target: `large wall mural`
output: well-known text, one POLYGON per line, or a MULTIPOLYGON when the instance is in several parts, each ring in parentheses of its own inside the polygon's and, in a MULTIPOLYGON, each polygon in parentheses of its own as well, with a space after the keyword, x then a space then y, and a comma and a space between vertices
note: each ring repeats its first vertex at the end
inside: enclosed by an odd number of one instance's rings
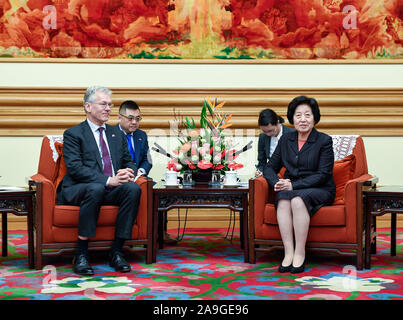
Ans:
POLYGON ((403 0, 353 0, 349 1, 333 0, 132 0, 0 0, 0 56, 4 58, 56 58, 167 59, 214 59, 224 61, 235 59, 251 59, 266 61, 270 59, 310 59, 314 60, 333 59, 403 59, 403 0))

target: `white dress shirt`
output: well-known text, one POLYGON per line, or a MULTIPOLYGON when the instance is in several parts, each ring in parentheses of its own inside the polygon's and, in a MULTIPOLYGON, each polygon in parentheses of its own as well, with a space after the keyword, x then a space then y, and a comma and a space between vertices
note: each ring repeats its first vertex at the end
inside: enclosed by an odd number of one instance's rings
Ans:
POLYGON ((281 137, 283 133, 283 128, 281 124, 280 126, 280 130, 277 136, 275 136, 271 137, 270 142, 270 157, 271 157, 276 148, 278 144, 278 142, 281 137))
MULTIPOLYGON (((107 139, 106 134, 106 127, 105 123, 101 126, 96 125, 87 118, 87 121, 93 134, 97 144, 100 155, 100 157, 103 164, 102 155, 102 151, 100 143, 99 130, 97 130, 101 127, 103 127, 104 128, 103 133, 103 138, 105 142, 108 149, 109 154, 110 156, 110 150, 107 139)), ((115 175, 114 172, 115 172, 113 166, 112 160, 111 158, 112 174, 115 175)), ((105 184, 108 185, 110 177, 105 184)))

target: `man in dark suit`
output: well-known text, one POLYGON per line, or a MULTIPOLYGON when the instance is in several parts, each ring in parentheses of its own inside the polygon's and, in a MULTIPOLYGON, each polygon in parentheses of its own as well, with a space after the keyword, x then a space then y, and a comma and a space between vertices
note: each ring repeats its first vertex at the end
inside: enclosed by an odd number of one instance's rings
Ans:
POLYGON ((73 261, 73 269, 75 273, 82 275, 93 275, 94 272, 89 263, 88 256, 88 240, 96 235, 96 227, 101 205, 115 205, 119 206, 116 222, 115 237, 110 253, 110 264, 117 272, 129 272, 131 268, 124 258, 122 252, 124 241, 131 238, 132 227, 137 214, 141 190, 139 186, 133 182, 138 170, 132 160, 128 150, 126 138, 118 128, 105 124, 109 119, 110 113, 113 106, 111 102, 111 91, 104 87, 94 86, 87 89, 83 103, 87 120, 69 129, 64 132, 63 151, 67 172, 57 190, 58 203, 63 204, 80 206, 78 229, 78 248, 73 261))
MULTIPOLYGON (((129 151, 138 169, 138 175, 147 175, 152 167, 152 163, 147 136, 146 132, 140 129, 140 121, 142 120, 140 108, 137 103, 131 100, 126 100, 120 106, 119 110, 117 127, 124 133, 127 139, 129 151)), ((178 242, 171 238, 167 232, 164 233, 164 242, 167 244, 174 244, 178 242)))
POLYGON ((122 132, 126 135, 129 151, 138 169, 138 175, 147 175, 152 167, 152 163, 150 155, 147 134, 143 130, 139 129, 139 125, 142 118, 141 115, 140 109, 136 102, 129 100, 122 103, 119 109, 118 122, 118 126, 122 132))
POLYGON ((273 153, 277 146, 279 140, 283 134, 294 131, 296 130, 293 128, 289 128, 284 125, 284 119, 280 116, 276 114, 273 110, 269 109, 263 109, 259 115, 258 124, 262 132, 259 136, 258 143, 258 163, 255 168, 257 168, 255 176, 257 177, 261 175, 265 166, 270 159, 273 153))

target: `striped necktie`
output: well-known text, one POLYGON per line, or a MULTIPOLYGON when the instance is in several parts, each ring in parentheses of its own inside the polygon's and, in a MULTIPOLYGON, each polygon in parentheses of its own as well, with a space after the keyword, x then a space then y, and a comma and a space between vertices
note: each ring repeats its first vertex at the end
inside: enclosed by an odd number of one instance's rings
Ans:
POLYGON ((110 176, 111 177, 113 176, 111 160, 109 152, 105 141, 103 137, 103 132, 104 128, 102 127, 101 127, 98 129, 100 133, 100 141, 102 156, 102 160, 104 165, 104 169, 103 171, 106 176, 110 176))

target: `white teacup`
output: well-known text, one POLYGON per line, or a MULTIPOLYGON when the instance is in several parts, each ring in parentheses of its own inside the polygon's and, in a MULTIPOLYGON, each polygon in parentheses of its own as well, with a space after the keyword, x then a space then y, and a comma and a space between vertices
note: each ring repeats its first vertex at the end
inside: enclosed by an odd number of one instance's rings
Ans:
POLYGON ((237 172, 235 171, 226 171, 225 174, 225 184, 228 185, 234 185, 238 184, 237 179, 237 172))
POLYGON ((178 183, 178 172, 174 171, 167 171, 165 174, 165 181, 166 185, 177 185, 178 183))

